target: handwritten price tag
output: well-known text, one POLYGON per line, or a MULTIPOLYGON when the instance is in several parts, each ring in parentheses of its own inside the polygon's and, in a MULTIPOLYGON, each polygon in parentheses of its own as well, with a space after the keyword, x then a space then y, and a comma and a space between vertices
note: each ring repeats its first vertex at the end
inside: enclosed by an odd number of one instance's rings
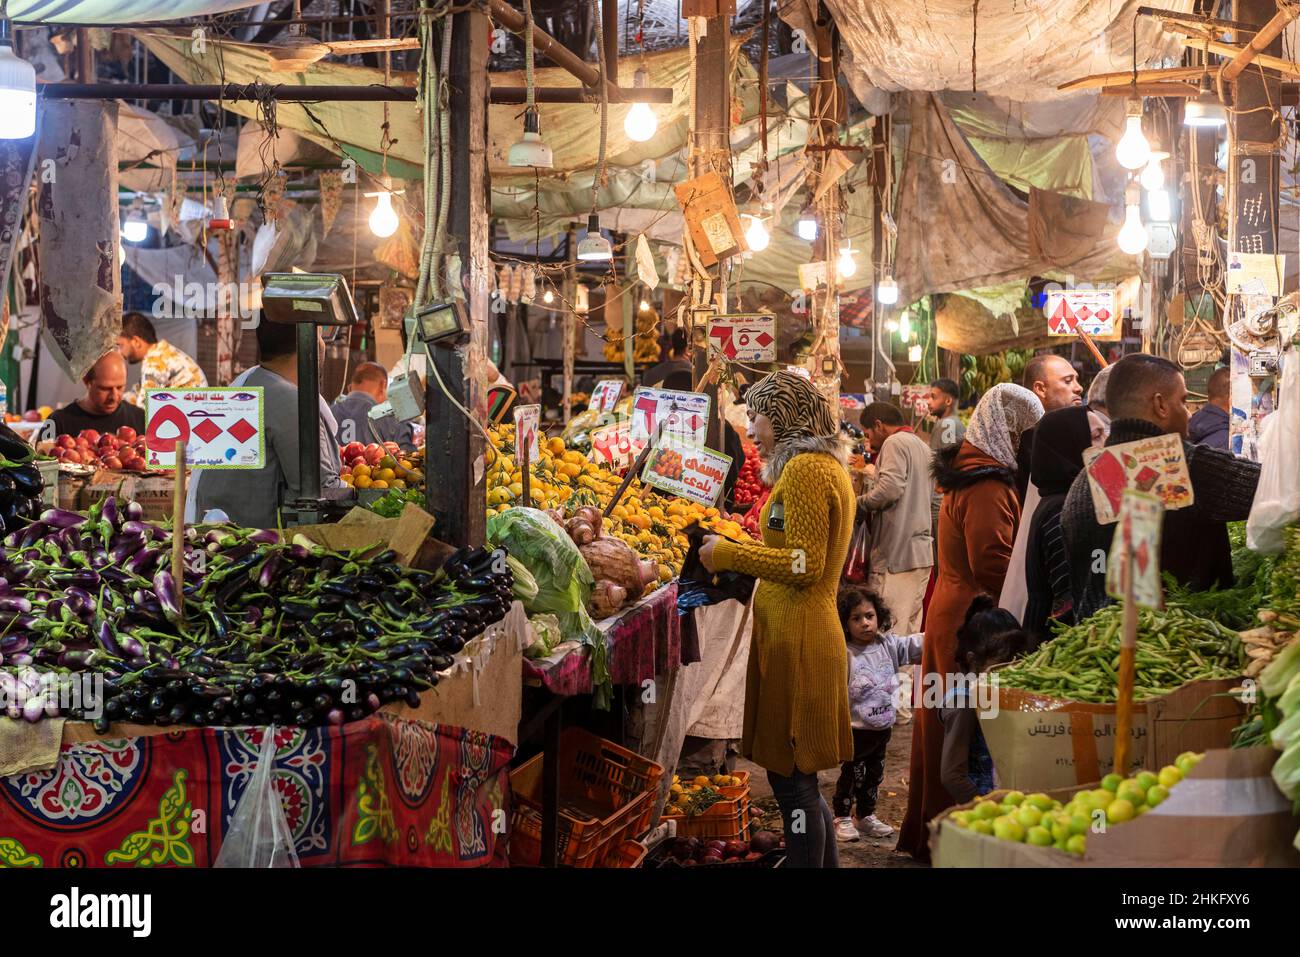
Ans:
POLYGON ((600 412, 612 412, 622 395, 625 383, 621 380, 601 380, 592 391, 590 407, 600 412))
POLYGON ((592 431, 590 435, 593 458, 598 462, 607 464, 614 470, 620 470, 630 465, 637 451, 631 441, 628 421, 621 421, 592 431))

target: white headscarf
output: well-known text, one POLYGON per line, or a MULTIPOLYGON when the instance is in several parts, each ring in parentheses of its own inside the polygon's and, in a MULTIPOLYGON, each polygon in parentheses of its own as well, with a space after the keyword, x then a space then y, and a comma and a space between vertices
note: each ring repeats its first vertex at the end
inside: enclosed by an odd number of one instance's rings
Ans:
POLYGON ((994 386, 982 397, 976 407, 965 435, 965 441, 1009 468, 1016 468, 1016 454, 1021 434, 1034 426, 1044 413, 1042 404, 1033 392, 1018 385, 1003 383, 994 386))

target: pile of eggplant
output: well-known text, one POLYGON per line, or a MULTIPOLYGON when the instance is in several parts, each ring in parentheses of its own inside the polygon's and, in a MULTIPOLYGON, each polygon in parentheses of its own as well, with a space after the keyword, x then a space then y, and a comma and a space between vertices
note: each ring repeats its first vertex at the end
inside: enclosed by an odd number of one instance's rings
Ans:
POLYGON ((44 481, 38 469, 32 462, 35 457, 34 450, 15 432, 5 424, 0 423, 0 533, 13 530, 27 520, 33 519, 41 512, 44 481))
POLYGON ((101 734, 113 722, 223 726, 250 724, 332 725, 360 719, 394 700, 417 706, 420 692, 435 685, 464 644, 507 613, 514 582, 503 554, 462 548, 435 573, 396 565, 393 552, 334 552, 297 537, 225 526, 186 530, 183 583, 172 578, 172 531, 142 520, 140 506, 108 498, 85 515, 53 508, 4 539, 0 555, 0 692, 8 717, 31 720, 60 715, 93 722, 101 734), (101 679, 99 697, 62 693, 88 675, 101 679))

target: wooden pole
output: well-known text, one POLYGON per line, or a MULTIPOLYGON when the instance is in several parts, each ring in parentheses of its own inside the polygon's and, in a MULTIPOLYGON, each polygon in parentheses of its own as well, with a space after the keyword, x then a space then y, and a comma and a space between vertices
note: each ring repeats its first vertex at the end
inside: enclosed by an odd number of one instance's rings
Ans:
POLYGON ((1093 356, 1104 370, 1109 364, 1092 339, 1081 327, 1076 326, 1076 332, 1090 351, 1093 356))
POLYGON ((522 500, 525 507, 531 507, 531 459, 530 455, 531 449, 531 440, 527 437, 521 437, 516 429, 515 440, 517 444, 521 471, 522 500))
POLYGON ((1287 26, 1300 13, 1300 9, 1288 5, 1277 11, 1267 23, 1260 29, 1246 46, 1223 70, 1223 78, 1227 83, 1236 80, 1256 57, 1265 52, 1280 36, 1287 26))
POLYGON ((185 523, 184 519, 186 492, 186 463, 185 444, 178 439, 175 444, 175 472, 173 514, 173 543, 171 568, 181 612, 181 618, 184 619, 184 575, 185 523))
POLYGON ((1114 754, 1114 773, 1126 775, 1132 722, 1133 696, 1135 676, 1135 658, 1138 612, 1134 596, 1133 573, 1134 558, 1131 541, 1126 546, 1128 551, 1122 626, 1122 635, 1117 697, 1116 740, 1114 754))

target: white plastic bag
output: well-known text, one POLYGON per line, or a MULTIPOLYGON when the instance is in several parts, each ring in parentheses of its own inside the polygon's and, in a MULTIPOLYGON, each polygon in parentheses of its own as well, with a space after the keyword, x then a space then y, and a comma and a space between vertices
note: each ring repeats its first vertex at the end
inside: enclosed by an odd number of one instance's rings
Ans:
POLYGON ((1300 461, 1300 356, 1289 350, 1284 359, 1276 411, 1265 420, 1259 445, 1261 475, 1247 525, 1247 546, 1253 550, 1272 555, 1280 554, 1284 547, 1283 530, 1287 524, 1300 520, 1300 477, 1295 464, 1300 461))
POLYGON ((251 780, 238 801, 232 821, 213 866, 220 868, 295 868, 300 866, 293 839, 279 796, 274 787, 275 728, 266 727, 257 766, 251 780))

